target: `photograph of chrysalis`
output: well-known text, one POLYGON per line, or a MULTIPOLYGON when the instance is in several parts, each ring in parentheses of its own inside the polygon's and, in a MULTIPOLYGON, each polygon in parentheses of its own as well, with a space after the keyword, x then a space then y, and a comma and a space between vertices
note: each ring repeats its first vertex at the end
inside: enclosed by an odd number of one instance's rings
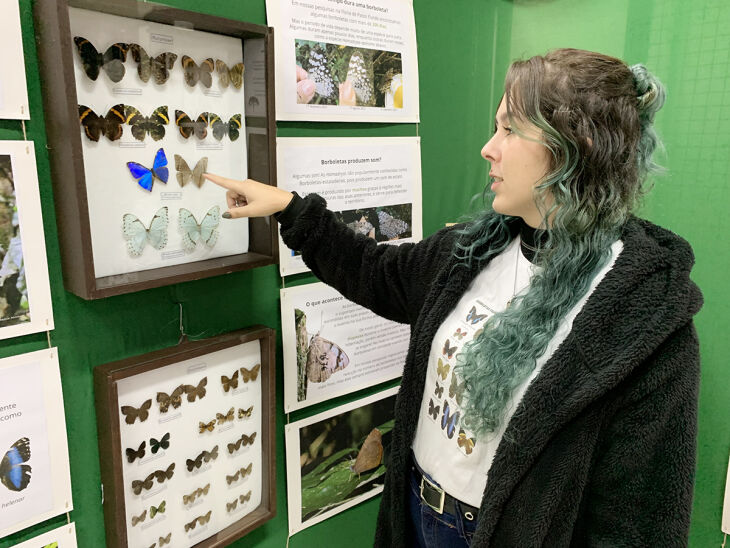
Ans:
POLYGON ((401 53, 392 52, 296 39, 295 44, 297 102, 301 104, 311 104, 341 106, 355 106, 403 109, 403 82, 401 53))
POLYGON ((299 430, 301 479, 301 517, 302 523, 332 510, 358 497, 366 498, 379 492, 383 482, 388 459, 390 438, 393 423, 395 394, 369 404, 303 427, 299 430))
POLYGON ((11 155, 0 155, 0 327, 19 324, 30 321, 30 315, 19 223, 11 160, 11 155))

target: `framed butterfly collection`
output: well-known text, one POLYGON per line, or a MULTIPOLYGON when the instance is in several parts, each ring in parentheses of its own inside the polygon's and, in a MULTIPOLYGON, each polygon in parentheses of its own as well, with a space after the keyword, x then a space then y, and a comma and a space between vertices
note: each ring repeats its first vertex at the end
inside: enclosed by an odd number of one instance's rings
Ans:
POLYGON ((100 366, 94 370, 102 479, 105 491, 104 508, 108 547, 164 545, 187 547, 196 545, 225 546, 272 517, 275 509, 274 396, 275 332, 268 328, 256 327, 201 341, 186 342, 176 347, 100 366))
MULTIPOLYGON (((273 55, 269 28, 132 0, 108 3, 85 0, 40 0, 34 7, 36 20, 42 22, 39 55, 42 67, 56 67, 69 77, 60 78, 56 70, 42 70, 51 158, 59 220, 75 219, 64 225, 61 247, 67 289, 84 298, 91 299, 269 264, 276 261, 276 232, 267 219, 221 224, 221 214, 227 209, 224 191, 204 178, 206 172, 221 173, 240 180, 254 175, 261 181, 274 183, 273 159, 275 126, 273 104, 255 124, 271 134, 265 154, 250 155, 247 131, 244 47, 248 40, 263 40, 267 56, 273 55)), ((273 98, 273 70, 268 61, 255 65, 273 98)))

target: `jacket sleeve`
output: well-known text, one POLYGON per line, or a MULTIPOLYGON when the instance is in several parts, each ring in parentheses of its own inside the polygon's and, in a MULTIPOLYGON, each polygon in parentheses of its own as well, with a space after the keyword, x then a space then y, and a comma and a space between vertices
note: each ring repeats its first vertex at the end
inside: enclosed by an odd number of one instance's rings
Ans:
POLYGON ((654 354, 644 366, 641 380, 630 389, 625 404, 608 425, 599 450, 586 505, 588 520, 586 531, 589 539, 581 545, 596 546, 687 546, 695 472, 699 375, 699 349, 694 325, 690 322, 675 332, 654 354))
POLYGON ((418 243, 406 243, 399 245, 378 244, 372 239, 351 230, 326 208, 326 201, 314 193, 302 198, 295 194, 294 198, 287 208, 276 216, 281 225, 281 234, 284 242, 290 249, 299 250, 305 263, 319 279, 336 289, 348 299, 361 305, 388 319, 403 323, 412 323, 416 318, 426 295, 440 268, 450 261, 443 260, 450 255, 455 232, 447 228, 418 243))

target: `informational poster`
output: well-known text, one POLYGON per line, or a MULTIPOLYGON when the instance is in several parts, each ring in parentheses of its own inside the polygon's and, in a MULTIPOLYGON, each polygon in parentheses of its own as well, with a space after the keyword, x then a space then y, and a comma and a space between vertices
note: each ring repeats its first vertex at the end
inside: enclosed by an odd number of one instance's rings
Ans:
MULTIPOLYGON (((420 241, 422 237, 421 174, 420 161, 420 137, 376 137, 372 138, 277 138, 277 178, 279 187, 305 196, 310 193, 317 193, 327 200, 328 208, 353 230, 381 242, 393 244, 420 241)), ((298 253, 288 249, 280 238, 280 272, 282 276, 309 271, 298 253)))
POLYGON ((19 8, 18 0, 0 0, 0 12, 2 16, 0 20, 0 69, 0 119, 30 119, 30 115, 28 103, 23 49, 19 8))
POLYGON ((266 69, 265 42, 262 37, 261 39, 250 39, 244 42, 244 57, 246 68, 244 75, 244 86, 246 102, 245 111, 247 117, 266 117, 266 69))
POLYGON ((322 283, 314 283, 281 290, 282 329, 284 370, 284 408, 288 412, 374 385, 401 376, 409 342, 410 326, 387 320, 346 299, 334 289, 322 283))
POLYGON ((14 548, 77 548, 77 544, 75 527, 75 523, 72 522, 68 524, 57 528, 14 546, 14 548))
POLYGON ((56 348, 0 359, 0 538, 72 509, 69 463, 60 375, 56 348))
POLYGON ((276 76, 276 115, 279 120, 389 122, 419 122, 418 68, 413 0, 267 0, 267 21, 275 28, 276 76))
POLYGON ((387 459, 394 420, 394 409, 398 386, 285 426, 288 517, 290 535, 322 521, 382 492, 387 459))
POLYGON ((54 325, 39 191, 33 141, 0 141, 0 339, 4 339, 53 329, 54 325))

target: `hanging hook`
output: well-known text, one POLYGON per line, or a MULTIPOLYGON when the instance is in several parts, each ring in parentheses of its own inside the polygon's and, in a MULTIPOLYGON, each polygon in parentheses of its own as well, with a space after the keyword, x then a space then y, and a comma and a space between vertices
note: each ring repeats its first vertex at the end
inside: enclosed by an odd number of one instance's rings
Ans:
POLYGON ((178 302, 179 310, 179 323, 180 337, 178 343, 179 344, 183 343, 187 338, 187 334, 185 333, 183 319, 183 306, 181 302, 178 302))

